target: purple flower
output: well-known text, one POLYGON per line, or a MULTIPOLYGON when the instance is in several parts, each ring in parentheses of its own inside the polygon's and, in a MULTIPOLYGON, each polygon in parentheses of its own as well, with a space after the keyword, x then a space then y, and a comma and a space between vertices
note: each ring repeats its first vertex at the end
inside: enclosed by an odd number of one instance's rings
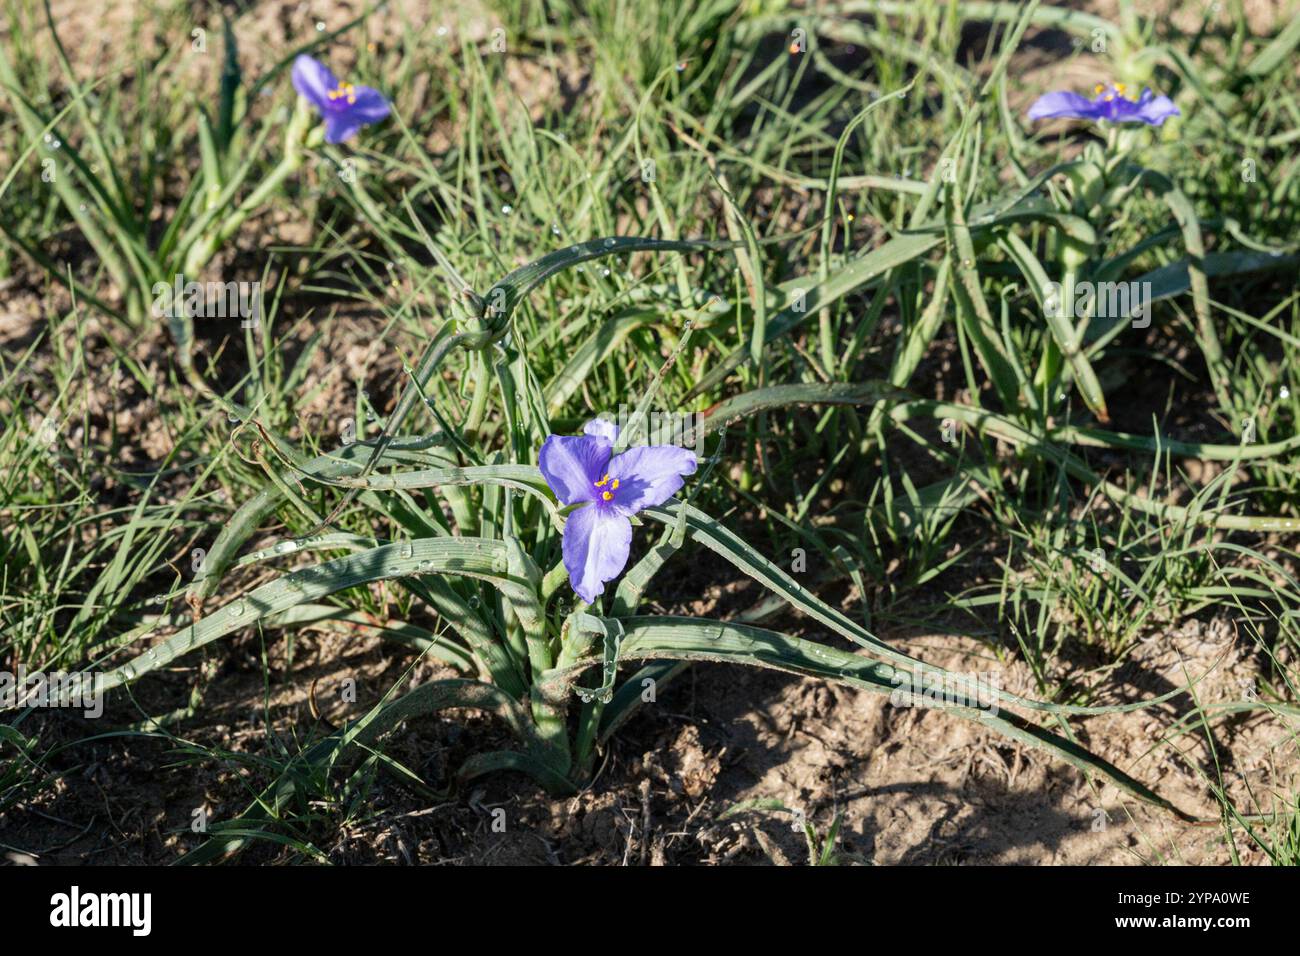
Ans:
POLYGON ((629 517, 642 509, 662 504, 683 485, 684 477, 697 470, 696 454, 686 449, 669 445, 633 447, 611 458, 619 427, 597 418, 584 425, 584 436, 548 436, 540 451, 539 466, 545 480, 562 504, 590 503, 569 514, 563 533, 563 560, 575 592, 590 605, 604 590, 604 584, 622 572, 629 558, 632 529, 629 517))
POLYGON ((1125 97, 1125 84, 1104 85, 1100 84, 1095 87, 1095 97, 1091 100, 1077 93, 1060 91, 1043 94, 1030 108, 1027 115, 1030 120, 1053 118, 1070 118, 1109 121, 1113 123, 1140 122, 1159 127, 1168 117, 1180 115, 1180 111, 1166 95, 1157 96, 1146 87, 1139 98, 1133 99, 1125 97))
POLYGON ((292 82, 298 93, 316 107, 323 117, 326 125, 325 141, 335 145, 354 136, 363 125, 379 122, 390 114, 390 105, 380 92, 372 88, 339 82, 327 67, 308 55, 298 55, 292 69, 292 82))

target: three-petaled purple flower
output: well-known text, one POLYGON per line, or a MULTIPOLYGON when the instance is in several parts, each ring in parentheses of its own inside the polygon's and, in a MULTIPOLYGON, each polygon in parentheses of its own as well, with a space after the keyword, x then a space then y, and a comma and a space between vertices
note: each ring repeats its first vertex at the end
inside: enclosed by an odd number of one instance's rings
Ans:
POLYGON ((538 456, 541 473, 562 505, 588 503, 568 515, 562 538, 563 561, 574 591, 590 605, 604 591, 604 584, 619 575, 628 562, 632 533, 630 516, 643 509, 662 504, 684 484, 684 477, 697 469, 696 455, 688 449, 666 445, 633 447, 616 456, 611 455, 620 430, 611 422, 595 419, 586 423, 583 436, 548 436, 538 456))
POLYGON ((299 94, 315 106, 325 120, 325 141, 332 144, 340 143, 354 136, 363 125, 379 122, 390 114, 390 104, 380 92, 372 88, 338 81, 328 67, 308 55, 298 55, 292 69, 292 82, 299 94))
POLYGON ((1093 120, 1105 120, 1115 123, 1138 122, 1160 127, 1167 118, 1180 115, 1180 111, 1167 96, 1154 94, 1149 88, 1145 88, 1139 98, 1134 99, 1126 97, 1124 84, 1105 85, 1100 84, 1095 87, 1095 97, 1091 100, 1075 92, 1059 91, 1045 94, 1033 103, 1027 114, 1030 120, 1053 118, 1071 118, 1093 120))

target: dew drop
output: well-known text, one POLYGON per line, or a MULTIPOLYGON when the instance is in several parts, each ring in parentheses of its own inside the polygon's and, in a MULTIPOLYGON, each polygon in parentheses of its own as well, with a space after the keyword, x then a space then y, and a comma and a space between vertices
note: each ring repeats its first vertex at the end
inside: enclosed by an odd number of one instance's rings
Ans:
POLYGON ((513 207, 509 204, 504 204, 501 208, 502 214, 507 215, 511 215, 513 212, 513 207))
POLYGON ((1282 399, 1286 399, 1290 397, 1290 392, 1288 386, 1282 386, 1279 392, 1279 397, 1282 399))
POLYGON ((245 613, 246 607, 245 602, 241 599, 231 605, 231 615, 237 617, 241 616, 245 613))
POLYGON ((318 21, 315 25, 316 30, 319 32, 323 32, 326 28, 325 22, 318 21))
POLYGON ((607 248, 611 248, 615 246, 616 242, 614 238, 607 238, 604 240, 604 244, 607 248))

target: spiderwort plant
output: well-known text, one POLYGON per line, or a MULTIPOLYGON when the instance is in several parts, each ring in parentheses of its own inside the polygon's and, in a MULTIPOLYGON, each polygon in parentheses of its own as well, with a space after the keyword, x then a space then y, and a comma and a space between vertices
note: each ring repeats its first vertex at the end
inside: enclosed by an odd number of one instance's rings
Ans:
MULTIPOLYGON (((379 465, 396 469, 386 475, 364 471, 370 455, 358 442, 312 459, 298 452, 286 457, 287 471, 239 509, 209 550, 192 596, 212 591, 234 554, 299 481, 365 491, 357 500, 398 525, 396 541, 349 538, 349 545, 310 536, 250 555, 252 561, 277 561, 289 553, 310 562, 241 594, 208 614, 197 603, 191 623, 103 675, 104 691, 139 679, 183 655, 253 625, 287 627, 296 611, 368 583, 403 588, 438 614, 446 626, 421 648, 465 676, 429 681, 394 699, 385 699, 344 729, 318 742, 257 797, 244 819, 269 821, 302 792, 284 784, 305 772, 329 776, 407 718, 455 707, 491 711, 507 723, 521 748, 475 754, 456 773, 461 783, 502 768, 528 773, 557 793, 571 793, 592 780, 599 748, 637 709, 693 660, 724 661, 818 677, 883 695, 898 693, 896 666, 915 674, 923 666, 805 588, 752 545, 703 511, 671 497, 698 466, 693 452, 674 446, 635 446, 616 454, 628 436, 602 420, 588 422, 579 436, 555 435, 539 403, 521 399, 521 383, 535 378, 525 350, 503 345, 507 358, 495 367, 500 385, 491 398, 502 421, 510 420, 513 439, 500 446, 480 434, 444 424, 441 436, 378 447, 379 465), (683 547, 717 556, 853 649, 734 621, 638 612, 653 579, 683 547), (663 539, 627 572, 607 610, 550 602, 566 579, 589 605, 628 562, 632 516, 639 514, 665 528, 663 539), (440 500, 424 514, 404 489, 421 489, 440 500), (600 667, 604 680, 593 694, 585 677, 600 667), (348 551, 328 560, 309 551, 348 551)), ((1127 792, 1162 804, 1159 797, 1109 764, 1021 717, 992 709, 981 712, 980 723, 1083 768, 1101 772, 1127 792)), ((498 320, 508 328, 510 306, 560 268, 614 253, 620 243, 590 243, 583 255, 553 252, 498 281, 506 305, 498 320)), ((245 837, 218 834, 189 860, 215 859, 244 845, 245 837)), ((1064 713, 1070 709, 994 691, 1000 705, 1064 713)), ((470 352, 498 349, 493 336, 460 335, 444 340, 470 352)), ((432 349, 420 372, 433 381, 453 347, 432 349)), ((981 694, 966 678, 926 665, 924 671, 981 694)), ((738 412, 714 417, 716 430, 738 412)))
POLYGON ((185 263, 186 272, 193 275, 203 268, 219 246, 233 234, 251 213, 257 210, 301 166, 304 146, 316 145, 322 140, 333 145, 354 137, 362 126, 378 122, 390 115, 391 107, 382 94, 372 88, 338 81, 327 67, 307 55, 300 55, 295 61, 292 71, 292 83, 300 97, 286 131, 283 158, 244 203, 222 221, 192 250, 185 263), (310 132, 306 132, 312 108, 322 116, 324 125, 310 132))
MULTIPOLYGON (((305 149, 323 142, 337 144, 355 136, 362 126, 381 121, 392 111, 389 103, 376 89, 337 81, 328 68, 309 56, 299 55, 292 68, 292 83, 299 97, 285 130, 282 158, 242 203, 220 216, 213 217, 211 211, 203 221, 203 228, 185 251, 179 274, 193 276, 200 274, 221 246, 232 237, 249 217, 261 209, 302 166, 305 149), (309 131, 312 109, 324 118, 323 126, 309 131)), ((188 362, 188 347, 193 334, 187 316, 173 317, 173 334, 182 348, 182 360, 192 384, 204 389, 206 384, 188 362)), ((220 174, 211 177, 220 184, 220 174)))
POLYGON ((157 312, 157 289, 172 287, 179 278, 199 281, 219 250, 274 198, 303 164, 306 149, 321 141, 337 144, 354 136, 364 125, 382 120, 391 111, 387 100, 372 88, 336 81, 327 67, 304 55, 295 63, 291 78, 300 95, 292 111, 274 107, 259 123, 250 122, 250 91, 242 82, 233 24, 227 21, 220 96, 199 98, 190 112, 194 125, 190 130, 168 130, 167 141, 189 150, 196 139, 200 162, 169 220, 153 206, 156 158, 126 157, 111 154, 86 105, 91 88, 68 73, 72 104, 54 117, 42 113, 10 55, 0 47, 0 99, 7 99, 27 140, 44 146, 59 168, 51 187, 104 268, 117 296, 87 287, 55 265, 56 257, 37 255, 54 281, 71 285, 81 299, 132 326, 160 317, 168 322, 182 370, 197 389, 212 394, 192 362, 193 317, 181 308, 157 312), (261 144, 281 143, 270 165, 261 144), (312 131, 313 112, 321 114, 325 123, 312 131), (142 190, 132 190, 136 183, 149 184, 142 190))
MULTIPOLYGON (((1096 122, 1105 132, 1105 146, 1090 142, 1082 157, 1057 166, 1065 181, 1065 189, 1057 193, 1060 211, 1073 217, 1072 224, 1085 224, 1090 239, 1059 229, 1051 234, 1054 256, 1059 268, 1060 281, 1050 290, 1043 290, 1044 311, 1054 334, 1044 342, 1044 355, 1035 374, 1034 385, 1043 392, 1045 406, 1050 406, 1067 357, 1073 366, 1075 384, 1089 409, 1104 423, 1109 416, 1099 382, 1080 350, 1092 318, 1111 319, 1110 332, 1115 333, 1129 316, 1096 316, 1097 299, 1080 301, 1075 290, 1092 288, 1092 280, 1108 277, 1098 274, 1105 249, 1098 237, 1106 235, 1098 225, 1107 222, 1137 184, 1164 179, 1136 164, 1131 158, 1138 144, 1136 129, 1159 126, 1182 113, 1169 97, 1144 87, 1140 95, 1132 96, 1124 83, 1098 84, 1091 99, 1071 91, 1053 91, 1040 96, 1025 114, 1030 121, 1058 118, 1072 118, 1096 122)), ((1165 180, 1164 192, 1176 193, 1165 180)))
POLYGON ((594 418, 585 425, 583 436, 548 436, 540 451, 538 468, 561 504, 579 507, 568 516, 563 533, 563 561, 574 591, 589 604, 594 604, 608 582, 619 575, 628 562, 632 534, 631 516, 648 507, 662 505, 683 486, 685 477, 695 472, 697 463, 694 451, 669 445, 635 447, 613 456, 612 451, 620 433, 617 424, 594 418))

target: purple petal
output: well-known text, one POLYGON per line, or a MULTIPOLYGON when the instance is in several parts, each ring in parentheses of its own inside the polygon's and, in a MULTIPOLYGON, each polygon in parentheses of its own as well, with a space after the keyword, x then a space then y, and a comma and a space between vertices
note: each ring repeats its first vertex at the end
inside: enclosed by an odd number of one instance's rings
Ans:
POLYGON ((539 468, 548 485, 562 504, 567 505, 593 500, 595 493, 594 482, 602 478, 610 460, 612 444, 604 439, 584 436, 559 436, 551 435, 544 442, 539 455, 539 468))
POLYGON ((1033 120, 1052 118, 1068 118, 1091 119, 1097 118, 1101 113, 1102 104, 1092 101, 1077 93, 1066 91, 1057 91, 1042 95, 1032 104, 1027 114, 1028 119, 1033 120))
POLYGON ((386 118, 391 112, 390 104, 378 90, 364 86, 355 86, 352 95, 356 102, 347 104, 346 111, 350 115, 360 119, 362 123, 369 124, 378 122, 386 118))
POLYGON ((1162 95, 1152 97, 1150 90, 1144 90, 1138 109, 1134 114, 1136 118, 1150 125, 1160 126, 1167 118, 1181 115, 1179 110, 1168 96, 1162 95))
POLYGON ((619 482, 612 501, 613 507, 625 515, 663 503, 682 487, 685 476, 694 473, 697 466, 696 455, 688 449, 670 445, 634 447, 613 458, 608 467, 609 477, 619 482))
POLYGON ((331 104, 327 94, 338 87, 338 82, 328 67, 308 55, 299 55, 294 62, 291 75, 293 84, 298 93, 321 109, 325 109, 331 104))
POLYGON ((612 444, 616 442, 620 431, 618 425, 606 419, 598 418, 588 421, 584 426, 584 434, 594 437, 604 438, 612 444))
POLYGON ((587 603, 593 603, 604 590, 604 584, 619 575, 626 565, 630 551, 632 528, 628 518, 612 509, 593 504, 579 509, 568 516, 563 532, 563 559, 573 589, 587 603))
POLYGON ((341 143, 349 139, 357 133, 363 124, 361 119, 350 113, 325 113, 325 120, 326 131, 325 142, 332 144, 341 143))

